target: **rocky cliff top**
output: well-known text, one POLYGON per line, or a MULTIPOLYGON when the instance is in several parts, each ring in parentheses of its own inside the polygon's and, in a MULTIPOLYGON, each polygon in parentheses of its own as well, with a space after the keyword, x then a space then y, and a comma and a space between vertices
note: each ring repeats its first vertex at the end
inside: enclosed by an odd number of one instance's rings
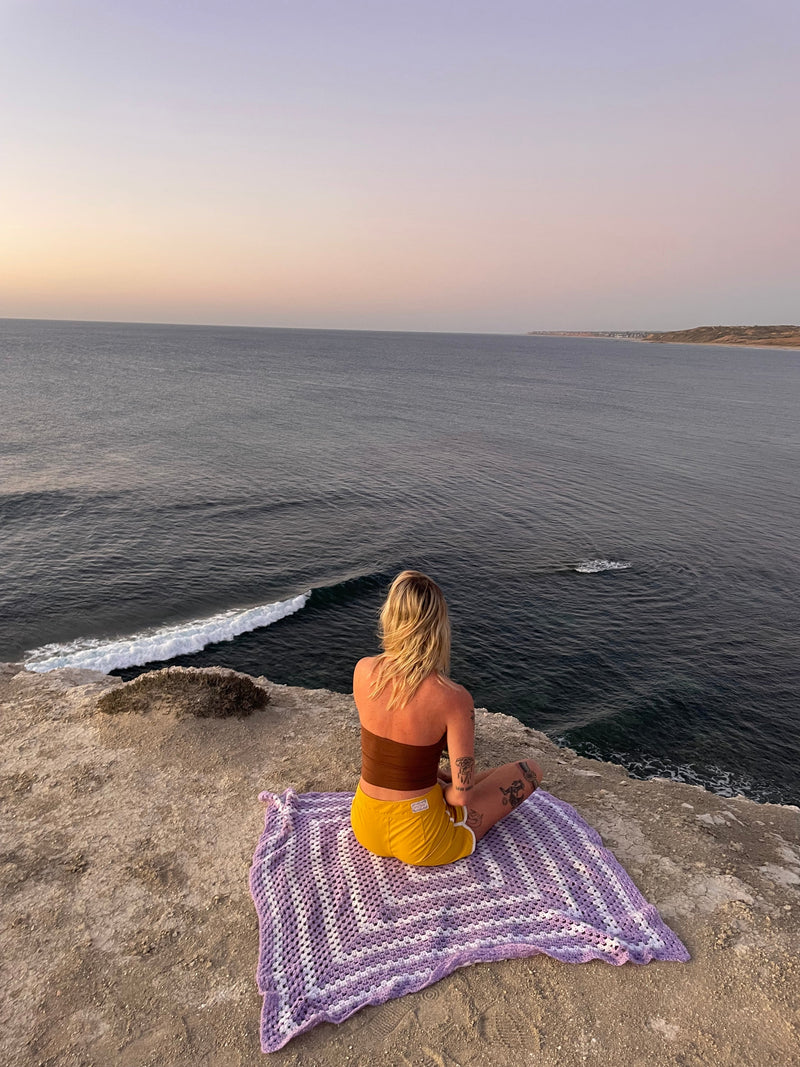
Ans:
POLYGON ((796 947, 800 930, 800 810, 718 797, 697 788, 659 780, 633 781, 621 767, 584 759, 506 716, 479 711, 476 718, 478 764, 487 766, 530 754, 545 768, 545 788, 571 803, 598 832, 693 954, 691 963, 614 968, 598 962, 571 967, 543 956, 465 968, 421 993, 363 1010, 340 1026, 322 1025, 267 1058, 258 1049, 259 998, 254 981, 258 930, 246 878, 264 817, 258 791, 353 790, 358 777, 359 725, 350 696, 291 688, 218 669, 156 671, 127 684, 93 672, 62 670, 36 676, 13 664, 0 667, 2 730, 0 885, 2 916, 0 1062, 33 1065, 237 1065, 274 1064, 369 1065, 593 1064, 778 1065, 793 1063, 800 1043, 800 983, 796 947))

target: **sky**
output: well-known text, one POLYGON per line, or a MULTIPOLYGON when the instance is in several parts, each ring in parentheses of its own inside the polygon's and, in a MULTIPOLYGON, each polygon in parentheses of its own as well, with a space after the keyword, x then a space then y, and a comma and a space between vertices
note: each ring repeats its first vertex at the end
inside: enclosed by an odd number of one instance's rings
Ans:
POLYGON ((800 5, 797 0, 398 0, 0 0, 0 316, 328 328, 518 333, 536 330, 680 329, 703 324, 799 323, 800 319, 800 5))

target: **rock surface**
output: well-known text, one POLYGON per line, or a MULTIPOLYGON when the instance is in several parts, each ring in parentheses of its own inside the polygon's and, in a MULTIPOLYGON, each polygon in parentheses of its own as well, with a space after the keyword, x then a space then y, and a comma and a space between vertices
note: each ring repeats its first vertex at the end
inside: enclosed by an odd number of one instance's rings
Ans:
POLYGON ((545 768, 545 788, 573 804, 595 828, 693 954, 691 963, 613 968, 599 962, 570 967, 543 956, 465 968, 418 994, 362 1011, 338 1027, 323 1025, 266 1058, 257 1043, 260 1000, 254 983, 258 930, 246 878, 263 819, 259 790, 351 790, 358 778, 358 722, 350 696, 284 687, 218 670, 219 684, 161 671, 129 685, 94 672, 63 670, 36 676, 13 664, 0 666, 2 737, 0 853, 1 945, 0 1063, 19 1065, 287 1065, 544 1065, 781 1065, 796 1063, 800 1039, 800 978, 796 948, 800 928, 800 811, 721 797, 673 782, 631 780, 622 768, 578 757, 507 716, 477 712, 478 765, 488 765, 530 754, 545 768), (229 688, 265 704, 248 717, 220 715, 219 693, 229 688))

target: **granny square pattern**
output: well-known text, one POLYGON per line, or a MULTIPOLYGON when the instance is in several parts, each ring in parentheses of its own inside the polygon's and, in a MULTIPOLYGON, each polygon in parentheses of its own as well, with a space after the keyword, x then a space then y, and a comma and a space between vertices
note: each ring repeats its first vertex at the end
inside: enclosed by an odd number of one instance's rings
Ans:
POLYGON ((419 868, 370 854, 356 842, 348 820, 352 793, 296 793, 290 789, 281 795, 262 793, 259 798, 267 803, 266 820, 250 873, 250 887, 259 919, 258 987, 264 998, 261 1022, 261 1049, 270 1053, 322 1021, 339 1023, 362 1007, 419 990, 468 964, 544 953, 563 962, 578 963, 598 959, 614 964, 688 960, 688 951, 641 894, 596 833, 571 806, 540 789, 491 830, 470 857, 443 867, 419 868))

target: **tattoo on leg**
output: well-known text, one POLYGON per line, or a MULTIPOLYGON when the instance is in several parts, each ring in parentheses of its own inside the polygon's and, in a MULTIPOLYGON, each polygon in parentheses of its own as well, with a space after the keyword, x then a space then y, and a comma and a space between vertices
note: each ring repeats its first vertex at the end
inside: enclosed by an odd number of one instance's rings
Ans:
POLYGON ((531 770, 527 762, 521 760, 518 764, 526 780, 532 785, 534 790, 538 787, 538 780, 535 774, 531 770))
POLYGON ((501 786, 499 787, 503 797, 503 806, 509 805, 512 809, 522 803, 524 797, 522 796, 523 790, 523 784, 521 780, 515 779, 507 789, 501 786))
POLYGON ((473 757, 460 757, 456 759, 456 765, 458 769, 458 783, 463 786, 470 783, 474 769, 475 761, 473 757))
POLYGON ((474 830, 480 827, 483 822, 483 814, 472 809, 468 809, 466 825, 474 830))

